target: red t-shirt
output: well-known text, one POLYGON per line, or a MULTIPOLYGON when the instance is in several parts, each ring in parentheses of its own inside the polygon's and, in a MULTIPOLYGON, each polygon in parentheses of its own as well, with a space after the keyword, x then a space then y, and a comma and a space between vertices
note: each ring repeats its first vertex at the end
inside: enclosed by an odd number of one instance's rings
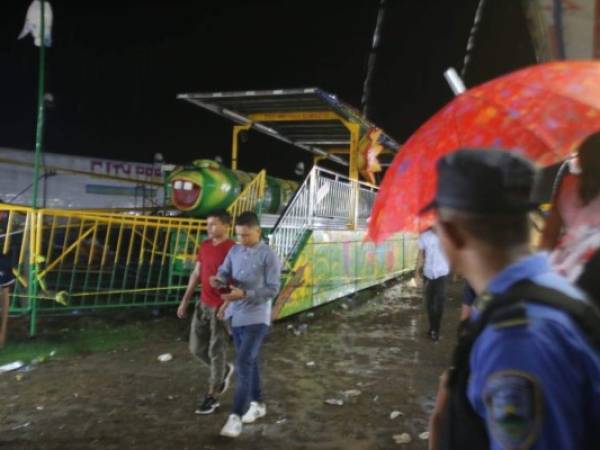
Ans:
POLYGON ((218 290, 210 286, 209 282, 209 278, 217 273, 218 268, 220 267, 229 251, 235 244, 234 240, 228 239, 215 246, 210 238, 201 243, 197 257, 197 261, 201 264, 201 274, 200 278, 201 286, 201 302, 211 307, 219 307, 223 302, 220 297, 218 290))

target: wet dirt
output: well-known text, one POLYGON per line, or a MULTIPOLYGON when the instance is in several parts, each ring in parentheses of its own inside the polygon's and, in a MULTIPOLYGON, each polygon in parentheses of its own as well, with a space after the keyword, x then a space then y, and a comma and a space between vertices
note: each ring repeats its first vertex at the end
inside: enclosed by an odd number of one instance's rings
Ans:
POLYGON ((151 331, 141 347, 54 360, 20 376, 14 373, 0 375, 0 449, 22 450, 137 449, 151 450, 174 449, 393 449, 427 449, 427 442, 418 438, 427 428, 427 417, 432 408, 439 375, 447 365, 454 341, 460 305, 459 290, 453 286, 445 310, 441 340, 435 344, 426 337, 427 321, 419 294, 400 283, 385 289, 370 290, 275 325, 263 348, 262 367, 268 416, 254 424, 245 426, 242 435, 235 440, 219 437, 218 433, 225 421, 232 402, 232 389, 226 393, 217 412, 209 416, 195 416, 193 412, 198 396, 204 393, 207 371, 191 358, 187 349, 188 323, 174 318, 174 313, 150 320, 145 324, 151 331), (410 434, 411 442, 398 445, 392 436, 410 434), (171 353, 174 359, 161 363, 156 359, 162 353, 171 353), (328 399, 342 401, 342 405, 325 403, 328 399))

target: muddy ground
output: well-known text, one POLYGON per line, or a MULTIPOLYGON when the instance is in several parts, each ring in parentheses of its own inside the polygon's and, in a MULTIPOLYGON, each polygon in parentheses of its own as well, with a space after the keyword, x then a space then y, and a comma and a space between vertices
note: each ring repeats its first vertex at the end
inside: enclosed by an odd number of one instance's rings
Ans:
POLYGON ((397 284, 386 289, 371 290, 275 325, 263 348, 263 368, 268 415, 255 424, 245 426, 242 436, 235 441, 217 436, 232 403, 232 391, 227 392, 217 413, 210 416, 195 416, 193 412, 197 397, 204 392, 207 371, 193 361, 187 350, 188 323, 174 318, 174 311, 146 321, 149 338, 136 348, 124 347, 116 351, 52 360, 29 372, 0 375, 0 449, 28 450, 131 449, 149 450, 184 449, 426 449, 427 442, 418 438, 426 430, 428 414, 433 405, 438 376, 447 363, 454 339, 460 303, 457 289, 452 290, 446 307, 441 341, 433 344, 426 336, 427 322, 418 293, 397 284), (407 444, 397 444, 392 436, 408 432, 413 440, 407 444), (172 352, 173 360, 163 363, 157 362, 157 355, 172 352), (344 400, 343 406, 325 404, 326 399, 344 400), (389 418, 393 410, 401 413, 396 419, 389 418))

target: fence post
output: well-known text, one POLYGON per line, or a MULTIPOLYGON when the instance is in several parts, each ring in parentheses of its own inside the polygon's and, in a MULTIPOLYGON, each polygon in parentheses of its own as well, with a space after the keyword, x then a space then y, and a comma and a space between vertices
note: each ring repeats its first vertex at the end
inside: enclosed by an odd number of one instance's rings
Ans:
POLYGON ((309 187, 308 210, 309 214, 308 221, 308 226, 312 228, 313 222, 314 211, 315 203, 315 194, 316 182, 317 166, 314 166, 310 174, 309 187))
POLYGON ((37 302, 38 285, 37 280, 37 254, 38 246, 37 242, 38 234, 38 222, 40 218, 38 216, 37 210, 32 209, 30 213, 31 217, 30 221, 29 240, 29 252, 28 283, 28 300, 30 303, 30 317, 29 332, 30 336, 34 336, 37 331, 37 311, 38 307, 37 302))

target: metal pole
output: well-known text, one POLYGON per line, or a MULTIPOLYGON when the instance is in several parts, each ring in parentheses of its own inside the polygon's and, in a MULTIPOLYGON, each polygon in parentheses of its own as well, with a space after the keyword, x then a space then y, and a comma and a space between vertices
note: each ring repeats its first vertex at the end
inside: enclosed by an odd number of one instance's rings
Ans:
MULTIPOLYGON (((45 0, 40 0, 40 22, 41 44, 39 51, 38 97, 37 106, 37 119, 34 158, 34 171, 32 209, 32 219, 36 216, 37 200, 39 188, 39 175, 41 163, 41 157, 43 137, 44 115, 45 66, 45 0)), ((28 298, 31 303, 30 326, 30 335, 35 335, 36 331, 37 309, 37 260, 35 240, 30 243, 30 252, 29 259, 30 265, 28 275, 28 298)), ((33 239, 37 230, 32 221, 32 232, 29 239, 33 239)))
POLYGON ((42 144, 43 138, 44 116, 45 72, 45 43, 44 39, 45 29, 45 17, 44 9, 45 1, 41 1, 41 16, 40 20, 42 41, 39 50, 39 67, 38 84, 37 119, 35 147, 34 158, 34 171, 33 192, 32 207, 37 209, 37 200, 39 188, 39 176, 41 161, 42 144))

